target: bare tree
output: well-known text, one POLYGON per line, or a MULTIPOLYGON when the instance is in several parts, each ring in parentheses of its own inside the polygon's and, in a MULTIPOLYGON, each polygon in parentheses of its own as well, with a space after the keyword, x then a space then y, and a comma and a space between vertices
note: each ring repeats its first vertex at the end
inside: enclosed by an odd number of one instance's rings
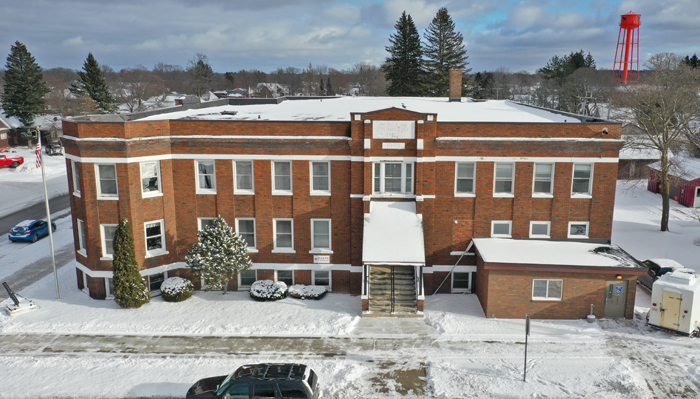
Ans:
POLYGON ((700 70, 692 69, 683 63, 681 58, 672 53, 660 53, 651 57, 645 65, 650 71, 639 84, 624 87, 614 94, 611 105, 614 111, 614 117, 636 124, 642 129, 642 134, 627 137, 627 147, 657 150, 660 154, 660 162, 658 177, 661 186, 662 208, 660 231, 668 231, 670 186, 670 174, 682 169, 681 156, 671 157, 673 151, 677 152, 686 144, 688 136, 692 134, 693 126, 700 116, 700 70))
POLYGON ((135 112, 145 110, 143 102, 151 97, 158 95, 162 92, 163 80, 156 74, 147 70, 144 66, 140 65, 134 68, 123 69, 119 73, 117 79, 117 95, 127 106, 130 112, 135 112))

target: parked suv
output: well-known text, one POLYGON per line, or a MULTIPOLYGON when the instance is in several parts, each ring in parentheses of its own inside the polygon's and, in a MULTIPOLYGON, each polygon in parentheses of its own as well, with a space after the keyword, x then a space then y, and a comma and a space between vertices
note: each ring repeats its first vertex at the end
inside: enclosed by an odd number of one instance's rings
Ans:
POLYGON ((660 276, 678 269, 684 268, 684 266, 674 260, 668 259, 650 259, 641 262, 648 268, 647 275, 642 275, 638 276, 638 283, 649 290, 652 290, 652 285, 660 276))
POLYGON ((315 399, 319 398, 319 393, 317 377, 314 371, 305 365, 301 364, 282 364, 266 363, 260 364, 244 365, 228 376, 209 377, 198 381, 187 391, 186 398, 207 399, 211 398, 242 399, 260 398, 281 399, 294 398, 315 399))

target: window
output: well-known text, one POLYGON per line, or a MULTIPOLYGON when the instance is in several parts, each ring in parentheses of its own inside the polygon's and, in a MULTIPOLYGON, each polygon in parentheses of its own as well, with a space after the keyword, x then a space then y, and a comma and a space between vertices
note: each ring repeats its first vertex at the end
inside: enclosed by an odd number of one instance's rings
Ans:
POLYGON ((288 161, 283 162, 272 162, 273 166, 273 173, 272 190, 274 194, 288 195, 292 193, 292 164, 288 161))
POLYGON ((78 252, 82 254, 84 256, 86 256, 86 239, 85 234, 84 223, 81 219, 76 219, 77 221, 78 239, 78 252))
POLYGON ((272 383, 264 382, 255 383, 253 391, 253 399, 265 399, 269 398, 272 399, 276 398, 275 390, 272 383))
POLYGON ((326 252, 331 250, 331 219, 311 219, 311 251, 322 251, 326 252))
POLYGON ((198 230, 201 231, 208 227, 213 226, 215 218, 198 218, 198 230))
POLYGON ((157 273, 159 274, 149 275, 148 277, 148 281, 150 290, 152 293, 155 292, 159 294, 160 288, 165 279, 166 278, 165 273, 157 273))
POLYGON ((326 194, 330 194, 330 162, 311 162, 311 195, 326 194))
POLYGON ((491 237, 503 237, 510 238, 511 236, 512 221, 492 221, 492 226, 491 237))
POLYGON ((583 239, 587 239, 589 235, 588 230, 589 232, 589 222, 569 222, 569 231, 568 238, 583 239))
POLYGON ((117 180, 116 165, 111 164, 109 165, 96 165, 98 188, 98 198, 110 198, 108 197, 117 198, 118 196, 118 191, 117 180))
POLYGON ((561 300, 562 296, 563 280, 557 280, 533 279, 532 300, 561 300))
POLYGON ((276 273, 276 281, 280 281, 284 282, 287 286, 291 286, 294 285, 294 281, 293 270, 277 270, 276 273))
POLYGON ((114 236, 116 231, 117 225, 101 225, 102 256, 105 258, 112 258, 113 252, 113 246, 114 236))
POLYGON ((73 194, 79 197, 81 195, 80 182, 79 176, 78 163, 76 162, 71 160, 71 165, 72 177, 73 185, 74 191, 73 189, 73 194))
POLYGON ((534 171, 533 194, 546 195, 552 195, 552 191, 554 174, 554 164, 534 164, 534 171))
POLYGON ((572 195, 591 195, 591 187, 593 171, 593 164, 574 164, 573 171, 572 195))
POLYGON ((235 171, 234 192, 236 194, 254 194, 253 161, 235 161, 234 164, 235 171))
POLYGON ((313 285, 325 286, 330 287, 331 285, 331 271, 325 270, 327 271, 313 271, 312 274, 313 281, 313 285))
POLYGON ((230 387, 226 393, 225 398, 228 399, 249 399, 249 395, 250 385, 249 383, 235 383, 230 387))
POLYGON ((236 219, 236 231, 247 243, 249 249, 255 249, 256 247, 255 223, 255 219, 236 219))
POLYGON ((114 288, 114 282, 113 278, 106 278, 106 297, 109 298, 113 298, 114 288))
POLYGON ((530 221, 530 238, 550 238, 550 233, 551 221, 530 221))
POLYGON ((148 222, 144 224, 145 228, 146 241, 146 245, 147 255, 152 255, 165 252, 165 242, 163 238, 163 220, 157 221, 148 222))
POLYGON ((456 169, 455 194, 459 195, 462 194, 474 194, 474 183, 475 163, 456 163, 456 169))
POLYGON ((374 194, 399 194, 408 195, 413 193, 413 163, 408 163, 375 162, 374 165, 374 194))
POLYGON ((142 193, 143 197, 154 196, 161 194, 160 169, 159 160, 154 162, 144 162, 140 164, 142 188, 142 193))
POLYGON ((273 224, 274 230, 274 247, 273 252, 294 252, 293 237, 293 219, 275 219, 273 224))
POLYGON ((195 162, 197 173, 197 194, 216 194, 216 188, 215 161, 211 160, 212 161, 197 161, 195 162))
POLYGON ((514 166, 514 164, 510 163, 496 163, 495 166, 494 194, 509 195, 513 194, 514 166))
POLYGON ((298 382, 284 381, 279 381, 278 385, 282 399, 306 399, 310 396, 302 389, 302 385, 298 382))
POLYGON ((257 275, 256 270, 249 270, 247 271, 241 272, 239 275, 239 287, 250 287, 256 280, 257 282, 257 275))
POLYGON ((462 292, 469 291, 471 287, 470 284, 470 272, 454 272, 452 275, 452 290, 456 292, 462 292))

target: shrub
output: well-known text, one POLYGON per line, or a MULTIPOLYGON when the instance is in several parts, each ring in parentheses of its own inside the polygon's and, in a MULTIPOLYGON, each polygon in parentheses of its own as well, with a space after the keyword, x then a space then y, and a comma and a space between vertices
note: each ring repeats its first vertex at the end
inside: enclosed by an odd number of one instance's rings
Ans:
POLYGON ((287 293, 287 287, 286 283, 280 281, 278 282, 274 282, 270 280, 260 280, 255 282, 251 285, 250 296, 254 299, 260 301, 271 301, 285 298, 287 293))
POLYGON ((327 288, 323 286, 318 286, 294 285, 288 288, 289 295, 295 298, 302 299, 313 299, 317 300, 323 298, 327 292, 327 288))
POLYGON ((164 300, 170 302, 181 302, 191 297, 194 292, 194 287, 190 280, 179 277, 169 277, 161 285, 160 289, 164 300))

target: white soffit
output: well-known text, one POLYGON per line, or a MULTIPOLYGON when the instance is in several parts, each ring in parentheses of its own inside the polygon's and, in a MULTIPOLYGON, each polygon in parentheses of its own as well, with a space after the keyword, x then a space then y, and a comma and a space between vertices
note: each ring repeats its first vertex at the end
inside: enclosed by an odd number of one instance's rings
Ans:
POLYGON ((411 201, 401 202, 384 202, 372 201, 370 205, 370 213, 364 215, 363 243, 363 263, 373 265, 402 265, 421 266, 425 264, 424 236, 421 217, 416 213, 416 203, 411 201))

